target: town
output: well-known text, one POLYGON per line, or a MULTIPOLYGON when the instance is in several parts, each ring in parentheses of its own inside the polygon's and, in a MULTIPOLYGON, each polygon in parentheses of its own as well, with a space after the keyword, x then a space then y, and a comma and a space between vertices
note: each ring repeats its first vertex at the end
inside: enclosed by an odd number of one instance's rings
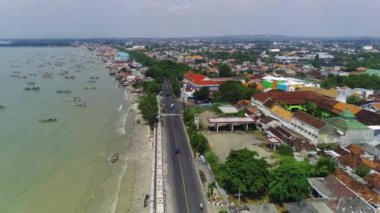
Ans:
MULTIPOLYGON (((145 121, 155 129, 157 124, 162 127, 164 155, 162 160, 168 164, 161 172, 170 177, 170 161, 174 162, 173 155, 183 153, 178 146, 171 150, 169 124, 169 118, 178 112, 185 125, 186 136, 196 165, 196 172, 200 179, 207 207, 210 212, 377 212, 380 208, 380 40, 353 39, 319 40, 307 39, 238 37, 234 38, 162 39, 122 41, 112 45, 75 43, 75 45, 95 51, 109 69, 109 74, 120 81, 120 85, 129 88, 140 96, 139 108, 145 121)), ((166 200, 162 206, 170 211, 178 193, 168 187, 167 179, 161 177, 165 188, 162 192, 166 200)))

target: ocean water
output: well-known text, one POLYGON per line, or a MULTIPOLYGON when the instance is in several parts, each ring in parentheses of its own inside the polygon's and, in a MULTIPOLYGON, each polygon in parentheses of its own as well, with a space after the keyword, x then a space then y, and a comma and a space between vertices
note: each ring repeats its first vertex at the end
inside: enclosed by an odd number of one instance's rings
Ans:
POLYGON ((128 117, 129 107, 126 100, 128 96, 108 74, 107 70, 94 53, 84 49, 69 47, 59 48, 47 47, 45 48, 0 48, 0 105, 5 105, 6 109, 0 111, 0 212, 12 213, 17 212, 47 213, 56 212, 113 212, 117 204, 120 182, 126 168, 123 162, 123 155, 127 146, 126 138, 129 131, 124 127, 128 117), (68 99, 73 96, 77 96, 88 103, 87 107, 73 107, 68 99), (40 87, 40 91, 23 91, 28 81, 35 81, 40 87), (96 90, 84 90, 91 76, 99 78, 94 85, 96 90), (109 159, 116 151, 122 156, 116 164, 110 164, 109 159), (59 121, 50 123, 40 123, 38 119, 55 116, 59 121), (56 74, 63 70, 69 71, 69 75, 74 75, 76 79, 67 79, 56 74), (42 79, 43 72, 50 72, 54 73, 54 79, 42 79), (70 89, 73 94, 56 94, 57 89, 70 89), (20 76, 27 76, 27 79, 11 78, 12 72, 20 72, 20 76))

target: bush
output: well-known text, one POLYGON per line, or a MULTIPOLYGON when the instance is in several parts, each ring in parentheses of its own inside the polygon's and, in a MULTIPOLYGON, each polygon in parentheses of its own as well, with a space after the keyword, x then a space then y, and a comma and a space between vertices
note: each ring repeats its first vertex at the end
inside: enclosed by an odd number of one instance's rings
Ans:
POLYGON ((363 177, 369 174, 370 170, 368 167, 364 166, 360 166, 356 168, 355 173, 356 174, 361 177, 363 177))
POLYGON ((329 174, 335 172, 336 168, 336 163, 330 158, 321 156, 316 165, 311 169, 310 174, 311 176, 316 177, 325 177, 329 174))
POLYGON ((193 133, 190 137, 190 143, 194 151, 196 151, 202 154, 205 152, 208 146, 207 142, 207 138, 200 133, 194 132, 193 133))
POLYGON ((290 146, 285 144, 281 144, 278 148, 279 149, 277 149, 280 154, 286 156, 293 156, 293 152, 294 152, 293 148, 290 146))

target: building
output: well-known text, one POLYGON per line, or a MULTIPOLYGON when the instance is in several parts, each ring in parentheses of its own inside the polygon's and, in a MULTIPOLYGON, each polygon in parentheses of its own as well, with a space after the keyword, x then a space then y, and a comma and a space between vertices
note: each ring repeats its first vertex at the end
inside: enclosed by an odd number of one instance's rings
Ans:
POLYGON ((296 111, 298 112, 294 112, 291 120, 291 124, 294 130, 295 130, 303 136, 308 139, 313 143, 318 143, 318 139, 321 131, 327 124, 323 121, 308 114, 302 111, 296 111))
POLYGON ((373 137, 373 130, 372 130, 365 125, 356 120, 355 116, 352 113, 349 109, 345 109, 339 116, 328 118, 325 121, 329 123, 335 127, 340 136, 340 141, 341 145, 347 145, 355 143, 366 143, 372 141, 373 137))
POLYGON ((208 87, 211 94, 214 92, 219 90, 219 85, 228 80, 233 80, 230 78, 215 78, 211 79, 204 75, 196 73, 192 71, 188 71, 184 76, 183 85, 183 87, 181 91, 181 98, 185 99, 189 99, 193 98, 193 94, 196 90, 197 91, 203 87, 208 87))
POLYGON ((125 52, 118 52, 115 58, 115 61, 118 62, 125 62, 129 60, 129 54, 125 52))
POLYGON ((293 78, 279 77, 270 76, 266 76, 262 78, 262 84, 266 89, 271 90, 292 91, 296 91, 305 86, 306 84, 302 81, 298 79, 293 78))

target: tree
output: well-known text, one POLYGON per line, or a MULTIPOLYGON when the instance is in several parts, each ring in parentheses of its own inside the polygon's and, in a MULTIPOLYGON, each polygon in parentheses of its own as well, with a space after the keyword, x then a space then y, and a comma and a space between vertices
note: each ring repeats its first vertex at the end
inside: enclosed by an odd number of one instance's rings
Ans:
POLYGON ((310 176, 317 177, 325 177, 329 174, 335 172, 336 168, 336 163, 330 158, 321 156, 320 158, 315 166, 311 168, 310 175, 310 176))
POLYGON ((143 119, 152 127, 155 122, 156 122, 158 114, 158 108, 157 103, 156 96, 152 94, 147 94, 149 95, 140 98, 138 105, 138 107, 142 114, 143 119))
POLYGON ((193 96, 197 99, 203 99, 201 100, 209 99, 209 87, 203 87, 197 91, 194 92, 193 96))
POLYGON ((350 95, 352 96, 348 96, 346 99, 346 102, 349 104, 356 104, 361 101, 360 97, 354 95, 350 95))
POLYGON ((355 169, 355 174, 356 174, 361 177, 363 177, 369 174, 370 170, 368 167, 364 166, 360 166, 355 169))
POLYGON ((271 174, 271 179, 269 185, 269 196, 272 200, 280 202, 289 201, 301 201, 305 199, 310 193, 310 187, 309 183, 307 179, 307 174, 295 164, 291 163, 283 163, 278 168, 273 170, 271 174))
POLYGON ((239 150, 231 150, 227 159, 225 163, 221 165, 219 170, 220 174, 221 183, 227 191, 232 192, 236 192, 240 190, 240 192, 249 194, 262 195, 265 191, 267 187, 270 174, 269 174, 267 162, 263 159, 255 158, 258 156, 257 152, 248 150, 247 148, 239 150))
POLYGON ((219 92, 221 101, 236 102, 242 99, 243 95, 243 89, 241 83, 237 81, 226 81, 219 86, 219 92))
POLYGON ((282 144, 277 148, 279 149, 277 149, 280 154, 282 155, 289 156, 293 156, 293 152, 294 152, 292 147, 286 144, 282 144))
POLYGON ((225 64, 221 64, 219 67, 219 76, 222 77, 232 77, 233 75, 231 68, 227 65, 225 64))
POLYGON ((305 106, 307 113, 312 114, 314 117, 317 113, 318 109, 318 105, 314 102, 307 102, 305 105, 305 106))
POLYGON ((331 78, 329 78, 325 79, 324 81, 322 81, 320 86, 325 89, 330 89, 335 87, 336 86, 336 82, 335 80, 331 78))
POLYGON ((145 82, 143 84, 143 88, 145 92, 154 94, 158 94, 160 91, 162 86, 161 85, 158 81, 154 80, 153 81, 145 82))
POLYGON ((198 152, 202 154, 206 151, 208 145, 207 142, 207 138, 200 133, 194 132, 190 137, 190 143, 193 149, 198 152))

